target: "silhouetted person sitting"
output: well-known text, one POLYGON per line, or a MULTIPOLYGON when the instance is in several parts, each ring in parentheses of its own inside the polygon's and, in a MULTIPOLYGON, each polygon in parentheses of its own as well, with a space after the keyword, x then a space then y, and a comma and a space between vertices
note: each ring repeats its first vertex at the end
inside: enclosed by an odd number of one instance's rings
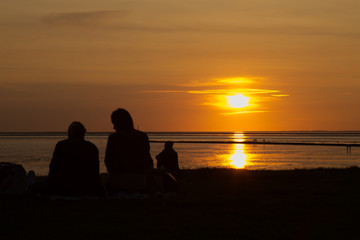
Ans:
POLYGON ((168 171, 174 175, 175 175, 179 172, 178 156, 177 152, 173 149, 173 142, 171 141, 166 141, 164 145, 164 150, 156 156, 157 162, 157 169, 163 169, 168 171))
POLYGON ((91 142, 84 140, 86 129, 80 122, 72 122, 68 129, 68 139, 59 141, 56 145, 50 165, 48 178, 49 190, 48 194, 66 196, 104 196, 104 191, 100 180, 99 169, 99 153, 97 147, 91 142))
POLYGON ((110 135, 108 139, 105 157, 105 164, 110 175, 107 187, 108 195, 113 195, 119 192, 123 192, 140 191, 146 187, 146 176, 153 168, 153 161, 150 154, 150 146, 148 137, 146 133, 134 129, 132 118, 128 111, 119 108, 112 113, 111 118, 114 128, 116 132, 110 135))

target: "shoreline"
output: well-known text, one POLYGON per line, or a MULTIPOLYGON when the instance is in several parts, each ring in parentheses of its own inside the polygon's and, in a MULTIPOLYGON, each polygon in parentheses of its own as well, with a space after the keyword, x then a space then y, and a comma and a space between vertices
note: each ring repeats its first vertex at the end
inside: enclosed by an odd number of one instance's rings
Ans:
MULTIPOLYGON (((312 173, 321 172, 335 172, 333 171, 339 172, 353 170, 359 170, 360 172, 360 166, 354 166, 356 165, 347 167, 339 168, 333 167, 325 168, 327 167, 310 168, 306 168, 284 169, 252 169, 242 168, 220 167, 207 167, 197 168, 179 169, 182 174, 182 176, 185 172, 187 174, 191 172, 197 172, 195 171, 202 172, 206 171, 213 172, 222 172, 226 171, 233 172, 267 172, 277 174, 283 173, 300 172, 314 172, 312 173)), ((35 178, 39 180, 44 179, 48 177, 47 175, 36 175, 35 178)), ((107 178, 109 173, 105 172, 100 172, 100 177, 103 178, 107 178)))
MULTIPOLYGON (((53 200, 15 197, 9 198, 0 198, 1 226, 0 236, 4 239, 47 239, 54 236, 58 239, 94 239, 103 239, 119 237, 126 239, 318 239, 351 239, 358 235, 360 208, 360 167, 347 168, 279 170, 256 170, 207 168, 188 170, 182 170, 178 178, 179 188, 176 198, 170 199, 126 200, 122 199, 114 200, 53 200)), ((102 179, 106 180, 107 174, 101 174, 102 179)), ((40 180, 47 177, 36 177, 40 180)))
MULTIPOLYGON (((242 168, 220 167, 206 167, 196 168, 180 169, 181 174, 182 173, 186 173, 200 171, 198 172, 209 171, 209 172, 213 171, 214 173, 218 171, 220 172, 225 171, 234 172, 232 171, 247 172, 270 172, 276 174, 276 173, 293 172, 309 172, 336 171, 359 170, 360 172, 360 166, 354 166, 356 165, 347 167, 339 168, 333 167, 325 168, 327 167, 310 168, 306 168, 284 169, 252 169, 242 168)), ((35 178, 39 180, 49 177, 46 175, 36 175, 35 178)), ((100 172, 100 177, 103 178, 107 178, 109 173, 105 172, 100 172)))

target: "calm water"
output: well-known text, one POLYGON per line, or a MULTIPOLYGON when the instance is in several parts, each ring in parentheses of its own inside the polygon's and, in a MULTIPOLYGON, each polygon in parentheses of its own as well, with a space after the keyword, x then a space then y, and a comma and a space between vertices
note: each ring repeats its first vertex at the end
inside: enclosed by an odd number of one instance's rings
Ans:
MULTIPOLYGON (((212 141, 216 142, 229 141, 235 142, 224 144, 214 143, 210 144, 198 143, 176 143, 174 147, 179 155, 179 163, 181 168, 188 169, 207 167, 224 167, 254 169, 281 169, 314 168, 322 167, 327 168, 341 168, 353 166, 360 166, 360 147, 353 147, 351 154, 347 153, 346 147, 340 146, 307 146, 248 144, 236 144, 236 142, 251 141, 264 142, 292 142, 360 144, 360 132, 244 132, 242 133, 149 133, 150 140, 157 141, 212 141)), ((0 161, 19 163, 27 170, 34 169, 38 175, 47 175, 49 165, 54 147, 58 141, 66 138, 65 133, 0 133, 0 161)), ((97 146, 100 152, 101 172, 107 172, 103 162, 108 133, 89 133, 86 138, 97 146)), ((151 154, 156 165, 155 156, 163 149, 163 143, 152 142, 151 147, 151 154)))

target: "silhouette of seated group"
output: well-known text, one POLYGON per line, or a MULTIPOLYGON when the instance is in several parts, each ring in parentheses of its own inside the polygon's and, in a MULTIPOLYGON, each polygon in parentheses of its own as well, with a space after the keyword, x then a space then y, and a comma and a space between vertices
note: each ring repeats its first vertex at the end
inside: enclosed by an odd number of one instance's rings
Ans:
POLYGON ((109 176, 104 187, 100 178, 99 161, 99 152, 96 146, 92 143, 84 139, 86 131, 85 127, 79 122, 72 122, 68 129, 68 139, 60 141, 56 144, 52 159, 50 163, 48 180, 44 183, 37 183, 32 185, 32 192, 48 195, 69 196, 92 196, 97 197, 114 196, 120 193, 143 193, 148 194, 172 192, 176 192, 177 188, 177 183, 173 175, 177 175, 179 169, 177 152, 172 148, 173 142, 165 142, 165 148, 156 158, 158 159, 157 166, 158 169, 154 169, 153 160, 150 153, 150 144, 147 134, 134 128, 132 118, 127 110, 119 108, 112 113, 111 120, 115 130, 108 138, 104 162, 108 172, 109 176))

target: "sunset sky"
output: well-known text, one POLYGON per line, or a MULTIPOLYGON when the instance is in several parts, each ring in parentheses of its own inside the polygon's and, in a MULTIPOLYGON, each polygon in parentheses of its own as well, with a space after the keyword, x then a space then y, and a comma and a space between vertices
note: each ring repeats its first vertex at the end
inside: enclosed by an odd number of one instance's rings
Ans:
POLYGON ((360 2, 356 0, 304 0, 300 1, 282 0, 230 0, 226 1, 214 0, 171 1, 167 0, 85 0, 1 0, 0 5, 0 131, 64 131, 73 120, 82 121, 89 131, 111 131, 110 113, 118 107, 126 108, 133 116, 136 127, 146 131, 254 131, 303 130, 360 130, 360 2))

